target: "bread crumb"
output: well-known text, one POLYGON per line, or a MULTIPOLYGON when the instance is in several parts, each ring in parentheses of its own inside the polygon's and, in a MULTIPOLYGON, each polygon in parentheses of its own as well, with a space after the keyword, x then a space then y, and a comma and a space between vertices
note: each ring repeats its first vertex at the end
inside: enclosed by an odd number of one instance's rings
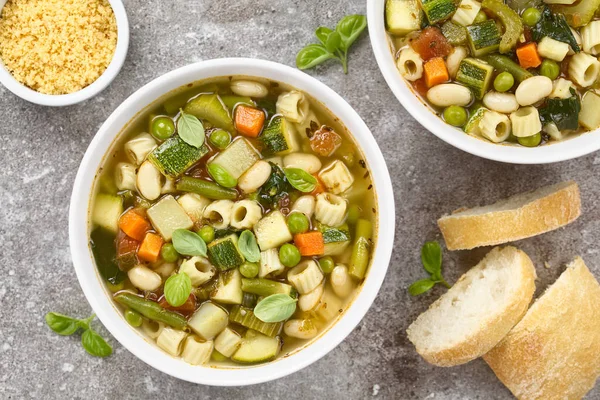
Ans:
POLYGON ((544 263, 544 266, 546 269, 550 269, 551 267, 551 266, 546 260, 544 263))
POLYGON ((114 13, 107 0, 8 0, 0 16, 0 57, 8 70, 19 82, 41 93, 56 95, 72 93, 80 90, 97 80, 110 64, 117 45, 117 28, 114 13))

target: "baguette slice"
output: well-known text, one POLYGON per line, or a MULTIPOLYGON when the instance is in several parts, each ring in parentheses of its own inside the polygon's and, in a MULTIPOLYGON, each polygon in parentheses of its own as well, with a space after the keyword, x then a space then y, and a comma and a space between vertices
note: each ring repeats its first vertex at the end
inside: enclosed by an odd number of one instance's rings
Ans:
POLYGON ((541 188, 532 192, 516 195, 491 205, 468 209, 440 218, 438 224, 444 237, 448 250, 458 250, 471 249, 482 246, 497 245, 535 236, 564 226, 572 222, 580 216, 580 195, 577 183, 570 181, 541 188))
POLYGON ((556 399, 581 399, 594 385, 596 380, 600 375, 600 286, 581 258, 577 258, 548 290, 532 306, 525 316, 498 346, 483 357, 499 378, 517 398, 530 400, 539 399, 549 400, 556 399))
POLYGON ((525 314, 534 294, 536 275, 534 265, 525 253, 513 247, 494 248, 479 264, 463 275, 451 289, 430 306, 407 330, 409 340, 415 345, 418 353, 429 363, 440 366, 453 366, 468 362, 485 354, 500 342, 525 314))

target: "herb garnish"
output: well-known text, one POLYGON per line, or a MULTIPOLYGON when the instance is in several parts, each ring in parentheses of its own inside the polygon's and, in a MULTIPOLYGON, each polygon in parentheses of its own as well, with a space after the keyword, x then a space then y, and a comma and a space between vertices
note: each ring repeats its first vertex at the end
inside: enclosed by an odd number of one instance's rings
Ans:
POLYGON ((272 323, 285 321, 295 312, 297 300, 286 294, 282 294, 281 293, 267 296, 257 304, 254 310, 254 315, 260 320, 266 323, 272 323))
POLYGON ((239 237, 238 243, 238 247, 240 251, 246 260, 250 262, 256 262, 260 261, 260 250, 257 243, 256 239, 253 233, 249 230, 244 230, 239 237))
POLYGON ((164 288, 164 293, 166 301, 173 307, 178 307, 183 305, 189 297, 192 289, 192 285, 190 277, 186 273, 182 272, 171 276, 165 281, 164 288))
POLYGON ((78 319, 57 313, 50 312, 45 315, 46 323, 52 330, 60 335, 69 336, 74 334, 81 329, 83 330, 81 341, 83 348, 91 355, 99 357, 106 357, 112 354, 112 347, 96 332, 91 328, 90 324, 95 317, 95 314, 85 319, 78 319))
POLYGON ((176 229, 172 235, 172 242, 175 249, 179 254, 190 256, 198 256, 207 257, 207 248, 206 244, 198 234, 185 229, 176 229))
POLYGON ((186 113, 181 110, 181 114, 177 121, 177 129, 179 137, 186 143, 199 149, 205 142, 205 132, 203 124, 196 116, 186 113))
POLYGON ((417 296, 430 290, 436 284, 441 284, 448 288, 452 287, 442 278, 442 255, 441 248, 438 242, 433 241, 431 242, 426 242, 422 248, 421 253, 421 258, 424 269, 430 274, 430 278, 422 279, 415 282, 409 286, 408 291, 413 296, 417 296))

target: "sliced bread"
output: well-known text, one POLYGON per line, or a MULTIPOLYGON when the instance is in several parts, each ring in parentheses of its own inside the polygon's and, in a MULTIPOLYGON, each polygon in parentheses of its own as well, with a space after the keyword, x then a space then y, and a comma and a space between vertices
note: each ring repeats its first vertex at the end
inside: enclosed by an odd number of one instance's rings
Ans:
POLYGON ((452 366, 466 363, 483 355, 496 346, 525 314, 535 291, 535 269, 530 259, 524 252, 512 247, 494 248, 480 263, 462 276, 451 289, 430 306, 407 330, 409 340, 414 344, 418 353, 429 363, 440 366, 452 366))
POLYGON ((438 220, 438 224, 444 237, 448 250, 458 250, 471 249, 482 246, 498 245, 534 236, 565 226, 579 217, 581 204, 579 189, 577 183, 571 181, 545 187, 532 192, 517 195, 488 206, 477 207, 460 211, 443 217, 438 220))
POLYGON ((581 399, 592 388, 600 374, 600 286, 581 258, 577 258, 558 279, 532 306, 524 317, 498 346, 485 355, 484 359, 500 379, 517 398, 530 400, 581 399))

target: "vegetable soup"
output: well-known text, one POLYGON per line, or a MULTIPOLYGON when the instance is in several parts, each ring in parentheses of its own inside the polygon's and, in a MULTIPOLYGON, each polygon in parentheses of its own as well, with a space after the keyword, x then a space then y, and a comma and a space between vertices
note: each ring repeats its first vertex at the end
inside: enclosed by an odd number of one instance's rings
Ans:
POLYGON ((328 328, 352 302, 367 274, 374 245, 377 220, 375 194, 367 164, 346 128, 322 105, 304 93, 280 83, 257 78, 227 77, 193 84, 169 94, 133 119, 113 146, 98 174, 91 209, 90 245, 99 271, 128 323, 153 340, 162 350, 191 364, 234 365, 266 362, 296 350, 328 328))
POLYGON ((496 143, 510 143, 531 147, 600 128, 600 60, 600 22, 597 18, 600 0, 549 0, 541 1, 507 0, 455 0, 386 0, 386 25, 397 67, 400 73, 426 102, 445 122, 462 130, 467 134, 496 143))

